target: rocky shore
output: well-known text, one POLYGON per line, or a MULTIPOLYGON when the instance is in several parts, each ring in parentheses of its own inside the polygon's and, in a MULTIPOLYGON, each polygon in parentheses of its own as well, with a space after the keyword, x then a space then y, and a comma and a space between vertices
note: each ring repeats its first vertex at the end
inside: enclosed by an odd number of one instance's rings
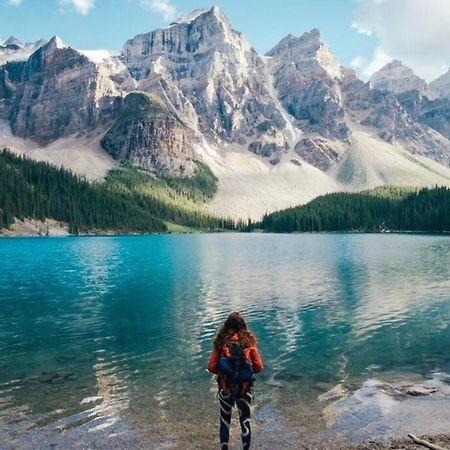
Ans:
MULTIPOLYGON (((426 381, 405 383, 392 383, 368 381, 358 390, 344 394, 327 406, 321 416, 326 416, 332 408, 336 417, 328 417, 326 428, 318 432, 312 432, 313 424, 304 422, 299 415, 298 422, 287 424, 275 404, 257 405, 253 420, 253 446, 259 449, 332 450, 418 450, 426 448, 413 442, 407 433, 411 433, 440 449, 450 449, 450 434, 446 431, 450 422, 448 403, 450 391, 445 379, 435 377, 426 381)), ((215 446, 217 439, 217 422, 213 416, 201 424, 194 422, 162 422, 158 424, 145 423, 145 418, 128 420, 121 409, 115 409, 112 403, 104 402, 102 397, 89 397, 81 401, 80 405, 86 405, 86 410, 65 418, 63 413, 58 419, 38 428, 29 428, 24 432, 14 433, 0 437, 0 448, 11 449, 89 448, 110 449, 180 448, 206 450, 215 446)), ((77 380, 77 375, 71 371, 42 372, 29 378, 27 382, 51 388, 77 380)), ((230 448, 240 448, 240 430, 236 416, 232 422, 230 448)), ((343 391, 335 388, 334 393, 343 391)))
MULTIPOLYGON (((387 449, 392 450, 392 449, 405 450, 418 450, 422 448, 427 448, 414 443, 409 437, 404 439, 398 439, 386 441, 369 441, 366 443, 355 447, 351 447, 352 450, 383 450, 387 449)), ((450 449, 450 434, 445 435, 426 436, 421 436, 421 439, 425 440, 430 443, 436 446, 440 446, 446 449, 450 449)))
POLYGON ((20 220, 16 219, 14 223, 10 227, 0 230, 0 236, 10 237, 41 236, 70 236, 68 224, 51 219, 46 219, 43 221, 28 219, 20 220))

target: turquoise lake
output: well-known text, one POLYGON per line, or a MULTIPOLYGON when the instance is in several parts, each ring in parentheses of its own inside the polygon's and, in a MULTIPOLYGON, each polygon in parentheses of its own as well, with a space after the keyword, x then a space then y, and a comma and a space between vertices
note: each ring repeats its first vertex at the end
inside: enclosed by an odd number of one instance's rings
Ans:
MULTIPOLYGON (((449 236, 340 234, 305 235, 235 234, 200 234, 108 237, 18 238, 0 239, 0 448, 13 448, 13 444, 49 448, 75 447, 83 442, 111 443, 135 447, 151 441, 150 448, 180 448, 204 448, 214 448, 218 419, 214 379, 204 370, 216 330, 232 309, 243 313, 257 336, 266 367, 256 382, 255 439, 270 441, 270 437, 317 436, 327 430, 342 433, 345 427, 361 428, 354 414, 343 423, 335 418, 365 404, 362 398, 379 398, 372 384, 403 381, 436 383, 443 394, 429 399, 417 411, 450 411, 450 401, 444 386, 450 386, 450 248, 449 236)), ((387 408, 367 402, 374 431, 379 437, 401 429, 382 419, 387 408)), ((385 405, 388 397, 391 410, 413 400, 383 396, 378 404, 385 405)), ((450 420, 440 414, 440 425, 449 429, 450 420)), ((416 411, 417 424, 426 419, 416 411)), ((407 409, 416 412, 414 402, 407 409)))

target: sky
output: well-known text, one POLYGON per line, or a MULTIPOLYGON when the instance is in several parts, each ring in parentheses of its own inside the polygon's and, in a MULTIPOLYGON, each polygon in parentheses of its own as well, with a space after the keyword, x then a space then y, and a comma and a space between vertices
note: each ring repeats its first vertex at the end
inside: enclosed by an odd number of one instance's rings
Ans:
POLYGON ((342 64, 353 67, 365 79, 392 59, 399 59, 413 68, 418 75, 430 81, 448 70, 450 63, 450 0, 0 0, 0 36, 5 38, 13 35, 23 41, 32 41, 57 35, 67 44, 82 50, 105 49, 111 51, 120 51, 125 41, 138 34, 163 27, 183 14, 199 8, 219 6, 229 19, 234 29, 242 31, 258 52, 265 53, 287 34, 299 35, 314 28, 319 28, 322 36, 342 64))

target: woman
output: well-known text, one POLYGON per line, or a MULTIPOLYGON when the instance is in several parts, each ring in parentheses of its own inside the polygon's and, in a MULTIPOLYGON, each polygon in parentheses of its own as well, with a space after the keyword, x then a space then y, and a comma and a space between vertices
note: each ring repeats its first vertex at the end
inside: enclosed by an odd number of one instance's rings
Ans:
POLYGON ((223 325, 219 330, 214 341, 213 349, 208 361, 207 371, 218 375, 220 411, 220 436, 221 450, 228 449, 230 420, 233 407, 235 403, 239 411, 239 417, 242 433, 243 450, 250 449, 251 438, 250 415, 250 406, 253 395, 252 387, 254 378, 252 373, 259 373, 263 368, 263 363, 256 345, 256 339, 248 328, 245 320, 239 312, 233 312, 228 317, 223 325))

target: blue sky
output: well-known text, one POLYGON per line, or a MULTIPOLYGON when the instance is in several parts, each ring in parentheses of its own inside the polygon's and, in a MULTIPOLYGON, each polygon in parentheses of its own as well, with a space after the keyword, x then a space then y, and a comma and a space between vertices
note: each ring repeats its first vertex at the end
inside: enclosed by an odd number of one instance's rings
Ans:
POLYGON ((103 49, 119 51, 126 40, 139 33, 147 32, 165 25, 178 16, 191 10, 218 5, 229 18, 233 28, 243 32, 255 48, 262 53, 270 49, 283 37, 289 33, 299 35, 314 28, 318 29, 342 64, 351 65, 366 76, 393 58, 401 59, 413 67, 420 75, 430 79, 443 72, 450 63, 446 58, 450 53, 450 0, 214 0, 105 0, 0 0, 0 36, 7 37, 12 34, 22 40, 32 41, 58 34, 67 44, 80 49, 103 49), (424 21, 428 31, 423 30, 424 21))

